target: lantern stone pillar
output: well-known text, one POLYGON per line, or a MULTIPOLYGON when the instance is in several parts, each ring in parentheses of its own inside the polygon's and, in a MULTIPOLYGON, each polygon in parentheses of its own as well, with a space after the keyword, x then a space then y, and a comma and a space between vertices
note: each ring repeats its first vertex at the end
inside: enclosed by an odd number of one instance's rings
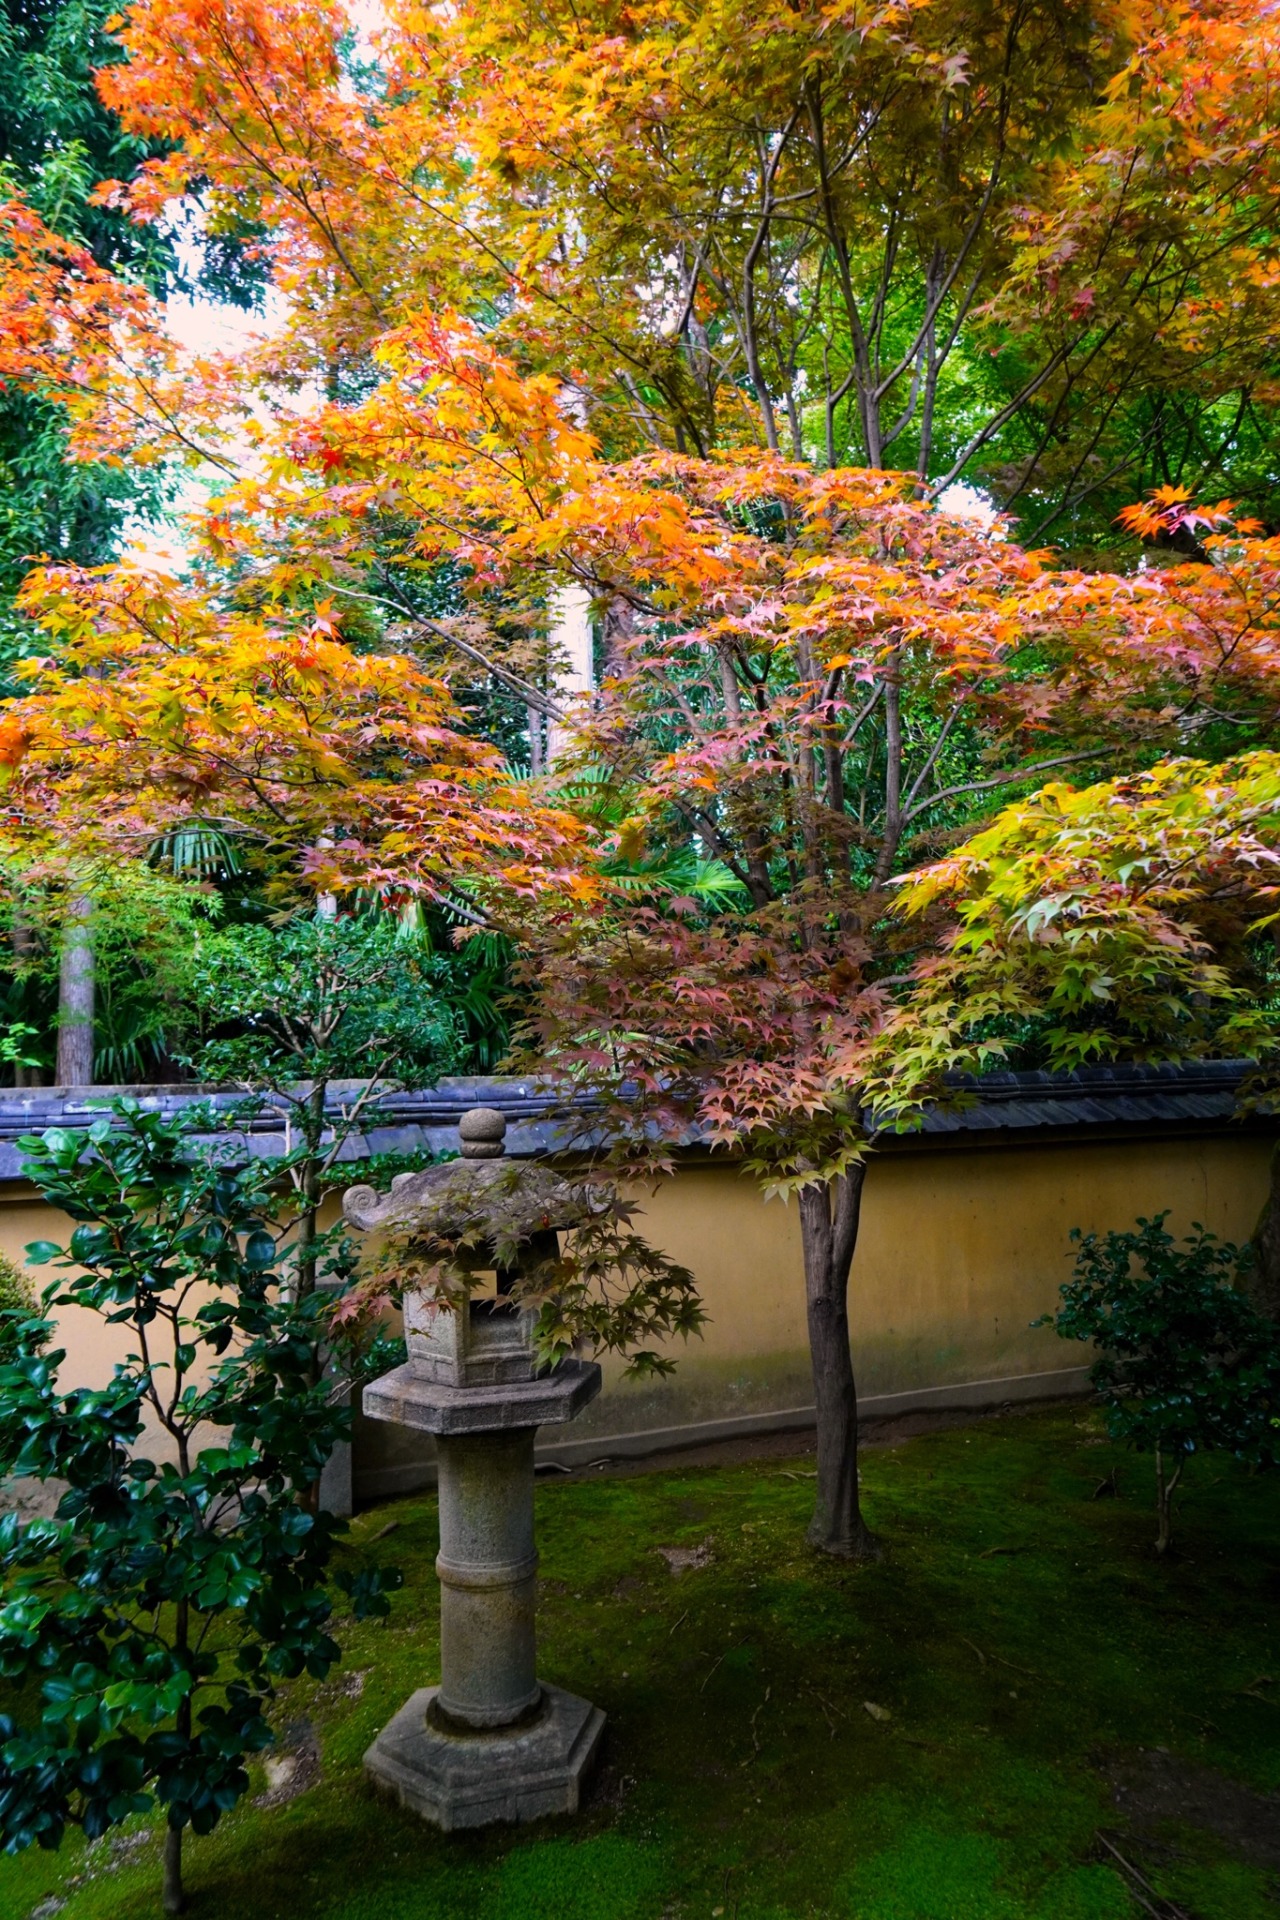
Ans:
MULTIPOLYGON (((599 1747, 605 1715, 585 1699, 539 1681, 536 1669, 536 1571, 533 1452, 536 1427, 571 1420, 600 1391, 600 1368, 573 1358, 548 1368, 539 1365, 532 1341, 536 1313, 506 1298, 516 1273, 496 1271, 497 1294, 450 1312, 412 1292, 405 1298, 406 1363, 364 1389, 365 1415, 430 1432, 437 1443, 440 1523, 441 1678, 415 1692, 368 1749, 364 1768, 377 1785, 444 1830, 574 1812, 599 1747)), ((529 1215, 518 1256, 535 1262, 554 1249, 555 1203, 564 1185, 544 1169, 502 1165, 505 1118, 493 1109, 473 1109, 462 1120, 463 1160, 397 1179, 386 1197, 358 1187, 346 1195, 345 1217, 361 1230, 444 1239, 472 1225, 487 1196, 502 1190, 505 1208, 529 1215)))

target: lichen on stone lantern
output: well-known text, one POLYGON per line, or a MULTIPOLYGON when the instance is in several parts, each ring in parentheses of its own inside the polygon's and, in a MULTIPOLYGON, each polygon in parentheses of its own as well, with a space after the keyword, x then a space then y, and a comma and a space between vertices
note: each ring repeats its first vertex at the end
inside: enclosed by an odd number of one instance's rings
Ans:
POLYGON ((447 1250, 453 1265, 495 1278, 491 1297, 463 1296, 448 1304, 409 1286, 403 1299, 407 1362, 364 1389, 365 1415, 432 1433, 437 1444, 440 1524, 441 1680, 416 1692, 367 1750, 364 1766, 376 1784, 446 1830, 576 1811, 582 1784, 598 1751, 605 1715, 588 1701, 537 1680, 536 1665, 533 1447, 537 1427, 571 1420, 601 1389, 599 1365, 571 1357, 547 1366, 538 1356, 533 1335, 538 1312, 511 1295, 520 1277, 556 1256, 557 1230, 581 1219, 581 1202, 572 1186, 543 1165, 516 1165, 504 1158, 505 1117, 495 1109, 476 1108, 460 1121, 462 1159, 397 1178, 386 1196, 358 1186, 345 1195, 344 1215, 355 1228, 389 1239, 422 1265, 447 1250))

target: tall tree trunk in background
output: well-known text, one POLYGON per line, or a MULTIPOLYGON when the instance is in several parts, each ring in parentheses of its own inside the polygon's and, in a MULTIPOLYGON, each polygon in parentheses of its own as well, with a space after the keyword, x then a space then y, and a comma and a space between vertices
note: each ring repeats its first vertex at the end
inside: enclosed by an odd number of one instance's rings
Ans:
MULTIPOLYGON (((549 645, 554 676, 551 696, 562 711, 572 707, 575 701, 594 690, 594 636, 591 598, 586 589, 576 583, 554 589, 548 603, 550 618, 549 645)), ((570 745, 572 730, 559 721, 550 720, 546 734, 544 770, 551 770, 570 745)))
POLYGON ((830 1554, 855 1559, 879 1558, 880 1548, 861 1515, 858 1482, 858 1423, 856 1387, 851 1356, 848 1310, 848 1280, 858 1229, 865 1166, 859 1165, 831 1183, 801 1190, 799 1199, 806 1286, 807 1315, 817 1422, 817 1490, 815 1511, 806 1536, 811 1544, 830 1554))
POLYGON ((95 977, 92 926, 92 900, 87 896, 77 896, 70 901, 62 930, 60 969, 56 1083, 65 1086, 93 1085, 95 977))
MULTIPOLYGON (((15 906, 10 937, 15 966, 20 979, 24 970, 34 960, 38 949, 38 939, 34 928, 19 906, 15 906)), ((17 1088, 40 1085, 40 1071, 38 1067, 26 1067, 17 1063, 14 1068, 14 1083, 17 1088)))

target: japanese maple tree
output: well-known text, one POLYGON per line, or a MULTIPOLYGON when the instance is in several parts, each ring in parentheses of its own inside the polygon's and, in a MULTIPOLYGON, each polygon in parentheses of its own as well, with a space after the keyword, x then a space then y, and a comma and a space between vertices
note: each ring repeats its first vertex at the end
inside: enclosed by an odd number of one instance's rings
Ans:
MULTIPOLYGON (((80 651, 78 669, 46 669, 43 689, 9 716, 15 805, 62 834, 73 811, 91 842, 120 844, 178 813, 216 809, 282 870, 331 892, 367 884, 479 900, 496 883, 525 945, 535 1056, 609 1099, 618 1156, 632 1166, 660 1161, 688 1126, 739 1154, 769 1189, 798 1195, 820 1436, 815 1542, 843 1554, 869 1545, 857 1504, 855 1399, 846 1297, 874 1109, 912 1097, 914 1065, 899 1088, 878 1047, 919 958, 945 951, 946 914, 917 931, 892 914, 895 874, 928 860, 1023 789, 1068 766, 1130 773, 1195 730, 1265 731, 1275 683, 1269 625, 1225 625, 1237 586, 1195 568, 1131 577, 1060 571, 991 528, 922 500, 914 476, 811 468, 753 452, 718 461, 668 454, 610 465, 562 412, 552 380, 519 374, 459 318, 402 327, 378 347, 379 382, 356 404, 332 403, 275 431, 271 463, 225 492, 205 527, 208 555, 251 554, 268 611, 241 612, 211 578, 184 590, 130 578, 38 577, 31 598, 80 651), (580 793, 568 767, 557 813, 505 778, 490 756, 449 732, 446 695, 410 656, 354 656, 335 635, 345 600, 372 597, 394 612, 410 569, 461 566, 473 601, 534 621, 557 581, 583 583, 608 615, 609 662, 601 695, 579 719, 580 793), (730 879, 720 912, 665 887, 653 854, 692 845, 730 879), (592 830, 606 859, 590 884, 574 863, 592 830)), ((406 614, 400 633, 414 646, 425 625, 406 614)))
MULTIPOLYGON (((908 477, 852 471, 823 475, 759 456, 718 463, 669 456, 605 473, 558 509, 568 554, 602 600, 626 612, 614 622, 609 674, 579 737, 588 804, 598 805, 602 770, 615 795, 614 884, 588 914, 549 917, 527 928, 527 975, 539 994, 529 1052, 607 1097, 621 1157, 651 1165, 692 1134, 738 1155, 768 1191, 796 1195, 801 1224, 818 1430, 818 1499, 810 1539, 836 1554, 870 1549, 856 1494, 856 1403, 846 1298, 869 1147, 878 1127, 920 1091, 911 1021, 930 1026, 934 977, 955 953, 949 913, 902 922, 895 879, 1004 806, 1012 791, 1066 765, 1136 768, 1195 724, 1259 728, 1277 690, 1267 629, 1230 643, 1211 615, 1233 592, 1199 567, 1140 580, 1066 572, 918 499, 908 477), (720 912, 644 879, 649 855, 684 839, 729 871, 738 893, 720 912)), ((952 1031, 932 1061, 953 1068, 971 1058, 952 1031)), ((1198 951, 1188 956, 1190 999, 1211 976, 1198 951)))
POLYGON ((1224 504, 1198 507, 1179 489, 1165 489, 1124 516, 1132 530, 1151 539, 1189 533, 1202 545, 1203 559, 1111 581, 1101 576, 1096 589, 1125 595, 1131 647, 1165 649, 1172 672, 1163 730, 1173 754, 1108 780, 1076 787, 1054 782, 1028 800, 1004 807, 981 833, 915 873, 899 894, 898 912, 919 923, 942 910, 956 918, 939 951, 922 958, 884 1036, 885 1062, 901 1097, 914 1084, 937 1088, 940 1074, 961 1061, 976 1066, 1006 1057, 1012 1024, 1036 1014, 1044 1021, 1039 1043, 1055 1067, 1125 1054, 1160 1061, 1210 1053, 1267 1055, 1275 1045, 1276 1022, 1268 976, 1280 870, 1280 758, 1274 744, 1280 705, 1280 542, 1224 504))
POLYGON ((404 656, 356 654, 343 643, 326 607, 243 613, 216 591, 121 567, 90 572, 59 570, 32 575, 24 598, 36 621, 60 639, 58 655, 35 667, 33 692, 8 706, 0 723, 0 759, 9 770, 5 826, 9 842, 51 860, 141 857, 154 835, 203 821, 238 839, 282 898, 361 887, 434 899, 465 891, 482 920, 486 893, 526 893, 538 886, 577 886, 582 832, 570 818, 511 781, 495 752, 459 733, 447 688, 404 656))
MULTIPOLYGON (((1132 531, 1154 541, 1194 540, 1203 556, 1192 563, 1144 571, 1126 580, 1138 643, 1162 639, 1175 649, 1182 694, 1169 711, 1176 751, 1169 758, 1078 789, 1056 781, 1029 799, 1007 806, 977 835, 909 877, 894 911, 911 924, 935 923, 943 938, 919 956, 876 1043, 867 1087, 901 1126, 915 1125, 922 1101, 943 1093, 955 1071, 1006 1063, 1029 1032, 1043 1061, 1056 1068, 1115 1058, 1167 1061, 1218 1055, 1256 1063, 1242 1093, 1246 1106, 1273 1106, 1279 1029, 1275 984, 1276 921, 1280 903, 1280 756, 1275 745, 1280 688, 1277 672, 1280 542, 1226 504, 1199 506, 1179 488, 1165 488, 1123 516, 1132 531)), ((1271 1195, 1255 1235, 1251 1285, 1271 1314, 1280 1306, 1280 1165, 1273 1161, 1271 1195)))

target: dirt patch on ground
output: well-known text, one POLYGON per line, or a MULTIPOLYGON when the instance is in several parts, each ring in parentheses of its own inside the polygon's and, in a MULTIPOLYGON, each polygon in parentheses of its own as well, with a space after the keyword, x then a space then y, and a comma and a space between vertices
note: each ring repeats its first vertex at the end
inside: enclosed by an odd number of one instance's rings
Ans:
POLYGON ((672 1575, 677 1576, 687 1571, 700 1570, 712 1564, 714 1559, 712 1539, 708 1537, 704 1542, 691 1547, 680 1546, 658 1547, 653 1550, 662 1557, 672 1575))
POLYGON ((607 1760, 595 1768, 584 1792, 584 1806, 588 1808, 602 1808, 616 1811, 624 1805, 636 1783, 633 1777, 625 1774, 611 1761, 607 1760))
POLYGON ((304 1718, 291 1723, 286 1727, 280 1750, 265 1757, 264 1765, 268 1788, 252 1802, 256 1807, 267 1809, 279 1807, 295 1799, 319 1781, 322 1770, 321 1755, 315 1728, 309 1719, 304 1718))
POLYGON ((317 1701, 327 1703, 357 1702, 362 1696, 370 1668, 349 1670, 340 1669, 336 1677, 328 1682, 318 1690, 317 1701))
POLYGON ((1166 1823, 1185 1824, 1211 1833, 1240 1856, 1262 1866, 1280 1869, 1280 1795, 1259 1794, 1228 1777, 1166 1752, 1151 1749, 1107 1769, 1115 1804, 1133 1832, 1142 1838, 1158 1840, 1166 1823))

